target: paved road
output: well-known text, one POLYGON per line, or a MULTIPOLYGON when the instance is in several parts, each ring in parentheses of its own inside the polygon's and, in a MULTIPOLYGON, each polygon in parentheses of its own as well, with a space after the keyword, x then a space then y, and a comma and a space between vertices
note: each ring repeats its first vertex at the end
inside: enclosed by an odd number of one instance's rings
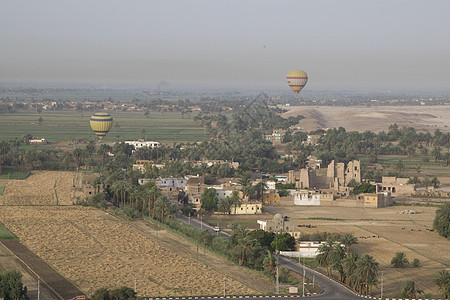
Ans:
MULTIPOLYGON (((315 275, 315 283, 319 284, 324 291, 319 295, 313 296, 315 300, 316 299, 331 299, 342 300, 346 299, 351 300, 356 299, 360 300, 360 297, 352 293, 349 289, 334 281, 322 274, 305 266, 299 264, 293 261, 283 257, 280 257, 279 260, 280 265, 288 268, 300 274, 303 274, 303 269, 305 269, 306 276, 312 280, 313 275, 315 275)), ((214 228, 194 218, 189 218, 180 214, 175 217, 178 220, 191 225, 192 226, 199 229, 207 229, 211 233, 216 235, 214 228)), ((221 234, 228 237, 231 236, 227 233, 220 230, 217 234, 221 234)), ((232 299, 240 299, 238 298, 229 298, 232 299)), ((260 299, 266 299, 264 298, 257 298, 260 299)), ((272 298, 266 298, 269 299, 274 299, 272 298)))

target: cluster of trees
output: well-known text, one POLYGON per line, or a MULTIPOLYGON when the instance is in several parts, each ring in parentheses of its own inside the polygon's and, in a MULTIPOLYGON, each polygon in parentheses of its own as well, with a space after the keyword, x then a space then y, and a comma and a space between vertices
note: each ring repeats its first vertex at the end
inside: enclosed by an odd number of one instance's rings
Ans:
POLYGON ((438 178, 437 177, 433 177, 431 180, 430 177, 426 176, 421 180, 417 177, 419 176, 414 176, 408 180, 408 183, 413 184, 415 184, 423 186, 427 188, 432 185, 435 189, 436 188, 439 186, 440 182, 438 178))
POLYGON ((105 288, 97 289, 94 293, 90 298, 90 300, 132 300, 137 299, 136 292, 131 288, 124 286, 122 287, 117 289, 109 290, 105 288))
POLYGON ((388 132, 382 131, 377 134, 369 131, 361 133, 357 132, 348 132, 342 127, 327 130, 320 138, 317 148, 319 151, 319 157, 325 165, 333 160, 346 162, 354 159, 358 155, 364 155, 368 156, 371 162, 377 162, 377 155, 403 155, 414 156, 419 153, 426 156, 431 154, 435 161, 442 160, 448 165, 450 157, 449 151, 442 153, 442 146, 450 150, 450 133, 443 133, 437 129, 433 135, 428 132, 424 133, 422 132, 418 133, 414 128, 410 127, 399 128, 398 124, 394 124, 389 127, 388 132), (431 151, 428 150, 432 147, 431 151))
MULTIPOLYGON (((433 279, 433 283, 438 287, 439 292, 443 295, 443 299, 447 299, 450 294, 450 273, 446 270, 442 270, 437 273, 433 279)), ((397 296, 401 298, 417 299, 417 294, 423 294, 423 290, 418 289, 414 281, 410 280, 406 280, 403 284, 402 288, 397 296)), ((431 298, 426 295, 424 295, 424 298, 431 298)))
POLYGON ((344 234, 338 242, 328 239, 325 244, 321 245, 319 248, 319 253, 316 258, 319 265, 326 268, 328 277, 334 271, 338 271, 339 280, 347 284, 360 294, 366 295, 370 295, 373 286, 377 284, 377 280, 379 264, 375 260, 373 257, 367 254, 361 256, 356 252, 350 252, 350 246, 357 243, 357 238, 350 234, 344 234))
POLYGON ((27 295, 27 287, 24 287, 22 281, 22 274, 17 271, 0 271, 0 299, 11 300, 25 300, 29 299, 27 295))
MULTIPOLYGON (((391 261, 391 265, 396 268, 404 268, 410 265, 410 263, 406 256, 407 255, 403 252, 397 252, 391 261)), ((413 268, 414 267, 418 267, 420 266, 420 262, 419 259, 415 258, 412 263, 413 268)))
POLYGON ((278 251, 289 250, 293 250, 295 246, 295 239, 287 233, 276 233, 259 230, 248 231, 244 226, 232 223, 228 226, 233 232, 230 239, 222 235, 212 235, 206 230, 199 230, 175 220, 168 220, 166 224, 167 225, 185 235, 196 240, 200 244, 227 257, 240 265, 256 270, 265 271, 274 276, 277 261, 275 253, 278 251))

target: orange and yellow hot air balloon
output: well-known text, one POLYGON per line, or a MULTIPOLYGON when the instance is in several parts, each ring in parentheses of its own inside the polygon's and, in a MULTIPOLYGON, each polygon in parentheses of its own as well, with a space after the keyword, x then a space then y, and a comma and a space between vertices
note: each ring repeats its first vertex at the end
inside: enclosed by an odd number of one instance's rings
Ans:
POLYGON ((291 70, 287 75, 287 82, 288 84, 295 93, 298 94, 306 84, 308 79, 308 78, 307 74, 303 71, 299 70, 291 70))
POLYGON ((109 131, 112 125, 113 121, 113 119, 109 113, 103 112, 99 112, 101 113, 96 113, 91 116, 90 119, 90 125, 92 129, 93 130, 100 140, 102 140, 109 131))

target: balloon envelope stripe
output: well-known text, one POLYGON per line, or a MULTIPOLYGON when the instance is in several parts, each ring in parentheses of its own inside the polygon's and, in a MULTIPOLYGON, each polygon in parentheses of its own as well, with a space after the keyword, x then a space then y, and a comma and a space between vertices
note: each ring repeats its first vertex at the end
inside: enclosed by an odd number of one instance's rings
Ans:
POLYGON ((104 122, 109 121, 113 121, 113 119, 112 118, 106 119, 102 119, 92 118, 89 120, 94 121, 104 122))

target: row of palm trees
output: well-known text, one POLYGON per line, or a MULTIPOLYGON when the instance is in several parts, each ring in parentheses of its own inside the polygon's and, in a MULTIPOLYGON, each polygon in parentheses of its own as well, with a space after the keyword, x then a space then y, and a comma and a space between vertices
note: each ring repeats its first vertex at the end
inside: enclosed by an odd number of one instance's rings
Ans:
POLYGON ((174 206, 167 197, 163 196, 153 181, 143 185, 134 185, 127 182, 126 180, 121 179, 112 183, 109 188, 113 196, 113 204, 119 207, 125 208, 129 208, 132 210, 138 211, 143 215, 147 215, 152 218, 160 220, 163 224, 167 217, 174 215, 176 211, 174 206))
POLYGON ((359 294, 368 295, 372 292, 372 287, 377 284, 377 280, 379 265, 371 255, 366 254, 361 256, 355 252, 350 252, 350 246, 357 243, 357 238, 349 233, 342 236, 340 241, 336 242, 331 239, 329 239, 318 248, 319 253, 316 258, 316 260, 320 266, 326 268, 327 274, 329 277, 333 271, 337 271, 339 276, 339 280, 345 283, 352 288, 359 294))

